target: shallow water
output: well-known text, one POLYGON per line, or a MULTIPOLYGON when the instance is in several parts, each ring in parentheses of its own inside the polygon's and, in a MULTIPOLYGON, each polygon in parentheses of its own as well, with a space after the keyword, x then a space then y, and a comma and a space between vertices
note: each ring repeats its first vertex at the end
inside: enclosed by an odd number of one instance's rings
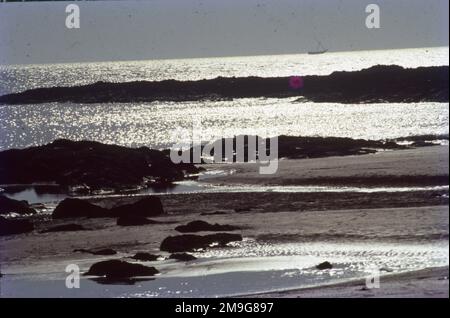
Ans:
POLYGON ((122 284, 105 285, 88 279, 81 279, 80 289, 66 289, 63 269, 67 264, 52 264, 46 267, 47 274, 7 274, 2 279, 2 287, 0 293, 1 297, 49 297, 54 296, 63 297, 214 297, 238 295, 316 286, 380 274, 385 274, 385 270, 393 273, 448 265, 448 241, 439 241, 424 243, 383 243, 313 242, 275 244, 246 240, 229 249, 212 249, 205 253, 195 253, 200 259, 187 264, 165 261, 151 262, 147 264, 156 266, 162 272, 151 280, 139 281, 132 285, 122 284), (314 266, 324 261, 330 261, 334 267, 330 270, 317 270, 314 266))

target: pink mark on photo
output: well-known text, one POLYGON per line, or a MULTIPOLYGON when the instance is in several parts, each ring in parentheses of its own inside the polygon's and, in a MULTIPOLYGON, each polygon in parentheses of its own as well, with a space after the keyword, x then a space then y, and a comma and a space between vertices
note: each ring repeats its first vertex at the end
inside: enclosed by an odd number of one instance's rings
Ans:
POLYGON ((293 89, 299 89, 303 87, 304 81, 303 83, 303 78, 300 76, 291 76, 289 80, 289 86, 293 89))

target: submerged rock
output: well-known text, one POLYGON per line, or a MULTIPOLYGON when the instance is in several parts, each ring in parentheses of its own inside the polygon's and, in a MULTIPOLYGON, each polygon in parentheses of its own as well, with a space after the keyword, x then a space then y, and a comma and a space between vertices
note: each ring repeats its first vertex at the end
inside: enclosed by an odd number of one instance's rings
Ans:
POLYGON ((65 225, 54 226, 56 227, 51 227, 47 229, 40 231, 40 233, 59 232, 60 232, 81 231, 86 230, 82 225, 76 224, 63 224, 65 225))
POLYGON ((114 255, 118 253, 115 250, 108 248, 105 249, 99 249, 95 250, 85 249, 75 249, 74 252, 78 252, 89 253, 93 255, 101 255, 105 256, 110 255, 114 255))
POLYGON ((7 219, 3 217, 0 217, 0 236, 12 235, 17 234, 26 233, 30 232, 34 230, 34 225, 28 220, 18 220, 12 219, 14 220, 7 219))
POLYGON ((170 236, 163 240, 160 247, 161 251, 166 251, 172 253, 189 251, 193 251, 199 249, 204 249, 208 247, 212 247, 213 244, 217 244, 219 246, 224 246, 229 243, 235 241, 242 241, 242 236, 238 234, 222 233, 212 234, 203 236, 197 235, 189 235, 170 236))
POLYGON ((184 253, 174 253, 169 256, 169 259, 173 259, 181 261, 190 261, 198 259, 194 256, 190 254, 184 253))
POLYGON ((93 264, 85 275, 100 276, 104 276, 111 279, 124 278, 144 276, 152 276, 159 273, 154 267, 150 267, 139 264, 135 264, 124 261, 118 260, 106 260, 108 261, 103 261, 93 264))
POLYGON ((316 268, 317 269, 319 270, 332 269, 333 267, 331 263, 327 261, 323 262, 317 265, 316 268))
POLYGON ((145 252, 139 252, 130 258, 141 261, 155 261, 158 259, 159 255, 155 255, 145 252))
POLYGON ((186 233, 190 232, 211 231, 232 231, 239 230, 240 228, 236 226, 229 225, 211 224, 207 222, 199 220, 198 221, 194 221, 187 223, 189 224, 177 226, 175 229, 179 232, 186 233))
POLYGON ((0 214, 5 214, 13 212, 13 213, 24 214, 31 214, 36 212, 34 209, 29 206, 28 202, 11 199, 3 195, 0 195, 0 214))

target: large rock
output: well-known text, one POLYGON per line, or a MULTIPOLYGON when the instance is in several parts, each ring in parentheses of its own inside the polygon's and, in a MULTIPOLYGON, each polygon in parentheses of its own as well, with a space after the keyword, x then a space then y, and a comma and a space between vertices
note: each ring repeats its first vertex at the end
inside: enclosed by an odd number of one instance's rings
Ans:
POLYGON ((164 214, 162 204, 160 198, 155 196, 150 196, 142 199, 134 203, 122 205, 114 208, 110 210, 112 215, 117 217, 128 216, 134 216, 145 217, 150 216, 150 217, 164 214))
POLYGON ((93 264, 85 275, 99 276, 103 276, 110 279, 121 278, 137 277, 144 276, 152 276, 159 273, 154 267, 149 267, 139 264, 135 264, 124 261, 118 260, 106 260, 108 261, 103 261, 93 264))
POLYGON ((52 216, 54 219, 63 218, 91 217, 106 217, 110 216, 108 209, 103 208, 99 206, 92 204, 87 201, 73 198, 67 198, 60 202, 57 206, 53 212, 52 216))
POLYGON ((239 227, 230 225, 211 224, 207 222, 199 220, 198 221, 194 221, 187 223, 189 224, 177 226, 175 229, 179 232, 186 233, 192 232, 209 231, 232 231, 240 229, 239 227))
POLYGON ((330 262, 326 261, 321 263, 317 265, 316 264, 316 269, 320 270, 331 269, 333 268, 332 264, 330 262))
POLYGON ((235 241, 242 241, 242 236, 238 234, 222 233, 212 234, 203 236, 197 235, 189 235, 170 236, 163 240, 160 247, 161 251, 166 251, 172 253, 190 251, 194 251, 200 249, 204 249, 208 247, 212 247, 213 244, 217 244, 219 246, 225 246, 229 243, 235 241))
POLYGON ((36 212, 33 208, 32 209, 26 201, 20 201, 12 199, 9 198, 3 195, 0 195, 0 214, 5 214, 13 212, 15 213, 22 214, 31 214, 36 212))
POLYGON ((17 234, 25 233, 33 231, 34 227, 34 226, 30 221, 26 220, 12 220, 1 217, 0 218, 0 236, 10 235, 17 234))

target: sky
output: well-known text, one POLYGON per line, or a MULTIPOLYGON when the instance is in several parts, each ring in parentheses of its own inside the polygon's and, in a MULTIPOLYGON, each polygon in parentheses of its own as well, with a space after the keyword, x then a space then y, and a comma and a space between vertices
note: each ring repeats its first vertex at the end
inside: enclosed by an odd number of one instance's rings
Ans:
POLYGON ((317 48, 317 40, 331 51, 344 51, 419 47, 448 46, 449 29, 448 0, 238 0, 144 0, 138 1, 28 2, 0 3, 0 64, 19 64, 154 59, 303 53, 317 48), (367 29, 365 22, 367 15, 364 8, 373 2, 380 7, 380 29, 367 29), (68 29, 65 24, 67 14, 64 9, 71 3, 79 4, 80 11, 80 29, 68 29))

